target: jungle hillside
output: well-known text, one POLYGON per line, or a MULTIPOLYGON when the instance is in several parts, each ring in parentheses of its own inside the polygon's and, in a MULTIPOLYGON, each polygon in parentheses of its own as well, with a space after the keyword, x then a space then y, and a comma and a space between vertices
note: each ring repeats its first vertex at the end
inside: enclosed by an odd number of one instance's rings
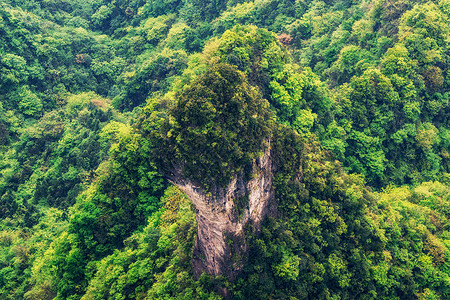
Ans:
POLYGON ((450 0, 388 0, 202 0, 0 0, 0 300, 182 299, 395 299, 450 300, 450 0))

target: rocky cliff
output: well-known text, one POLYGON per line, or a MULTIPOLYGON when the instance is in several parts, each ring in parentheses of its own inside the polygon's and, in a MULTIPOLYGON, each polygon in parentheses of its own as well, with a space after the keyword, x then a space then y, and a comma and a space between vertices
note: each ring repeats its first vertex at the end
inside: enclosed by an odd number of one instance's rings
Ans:
POLYGON ((273 168, 270 143, 268 143, 262 156, 253 162, 253 170, 251 178, 247 179, 242 175, 238 175, 225 187, 214 187, 207 193, 200 186, 184 176, 180 171, 173 171, 168 179, 183 190, 195 206, 197 223, 197 239, 195 245, 193 263, 194 274, 198 277, 201 273, 206 272, 214 276, 223 275, 232 280, 242 268, 246 258, 247 245, 245 236, 247 230, 259 230, 261 222, 268 214, 274 212, 274 192, 272 188, 273 168))
POLYGON ((173 103, 168 112, 170 116, 160 127, 160 133, 149 137, 155 147, 155 156, 162 174, 185 192, 195 206, 198 230, 193 259, 193 269, 197 278, 203 271, 214 276, 223 275, 232 280, 241 271, 246 260, 247 247, 246 235, 259 228, 262 220, 270 212, 274 197, 272 188, 273 168, 271 140, 272 136, 272 115, 267 101, 263 99, 259 91, 248 83, 246 75, 229 64, 218 64, 207 71, 184 88, 182 92, 176 95, 173 103))

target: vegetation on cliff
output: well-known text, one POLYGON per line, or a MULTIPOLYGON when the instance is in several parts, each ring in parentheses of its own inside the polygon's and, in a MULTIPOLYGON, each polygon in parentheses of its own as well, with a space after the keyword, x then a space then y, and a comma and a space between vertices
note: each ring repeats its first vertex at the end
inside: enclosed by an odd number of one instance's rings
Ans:
POLYGON ((257 89, 249 85, 242 73, 232 66, 227 64, 219 64, 214 66, 185 88, 176 97, 176 102, 170 112, 170 116, 162 126, 161 138, 153 141, 157 148, 154 155, 161 159, 161 171, 165 168, 174 173, 176 168, 181 168, 181 173, 185 176, 200 183, 203 189, 208 190, 213 186, 226 186, 237 174, 245 173, 248 178, 251 174, 251 166, 254 160, 262 155, 263 143, 270 139, 270 114, 267 101, 262 99, 257 89))

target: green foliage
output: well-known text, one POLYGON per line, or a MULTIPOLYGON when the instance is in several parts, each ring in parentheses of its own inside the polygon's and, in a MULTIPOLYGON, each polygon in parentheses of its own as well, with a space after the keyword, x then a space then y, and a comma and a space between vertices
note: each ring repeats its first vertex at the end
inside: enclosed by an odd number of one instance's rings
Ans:
POLYGON ((121 124, 116 131, 118 142, 109 149, 113 161, 102 163, 97 171, 100 175, 95 183, 79 197, 77 204, 72 207, 67 231, 54 242, 54 247, 43 260, 41 266, 35 272, 42 273, 48 279, 44 282, 34 279, 38 283, 28 296, 44 293, 43 289, 50 289, 50 292, 56 295, 56 299, 80 298, 88 284, 88 275, 94 266, 92 260, 97 260, 111 254, 115 248, 122 248, 124 239, 128 238, 137 229, 142 227, 147 219, 160 208, 159 199, 165 186, 156 172, 149 159, 149 152, 146 141, 130 129, 121 124), (47 269, 48 264, 55 265, 57 269, 47 269))
POLYGON ((4 0, 0 5, 0 299, 220 299, 216 292, 227 290, 234 299, 375 299, 448 299, 450 295, 449 212, 450 132, 448 45, 450 7, 449 0, 433 1, 220 1, 66 0, 62 1, 4 0), (273 156, 277 215, 264 221, 260 233, 248 237, 249 258, 241 275, 234 282, 202 276, 195 281, 190 263, 195 236, 195 215, 185 196, 159 175, 181 170, 207 188, 226 184, 236 173, 251 176, 251 164, 268 144, 273 156))
POLYGON ((261 236, 255 236, 252 242, 249 264, 244 276, 245 280, 234 286, 237 298, 247 298, 254 294, 259 299, 274 297, 319 298, 329 294, 351 297, 357 290, 366 295, 370 290, 370 275, 368 270, 370 262, 365 259, 365 255, 382 250, 385 244, 383 238, 370 223, 367 208, 373 200, 370 194, 364 187, 362 177, 345 175, 338 162, 330 161, 326 154, 313 139, 307 140, 303 139, 289 128, 283 128, 276 137, 275 150, 278 168, 275 178, 275 191, 280 214, 276 219, 268 220, 261 232, 261 236))
POLYGON ((280 264, 279 264, 274 267, 275 269, 275 275, 278 276, 283 279, 289 281, 289 280, 294 281, 296 280, 299 274, 299 264, 300 260, 298 256, 289 256, 291 257, 284 256, 280 264))
POLYGON ((322 116, 320 121, 324 121, 323 119, 329 111, 330 105, 327 95, 319 79, 313 74, 309 68, 300 72, 295 69, 299 66, 286 64, 282 72, 273 74, 274 80, 271 81, 269 86, 271 91, 270 99, 272 104, 276 111, 277 116, 281 122, 291 125, 295 129, 304 134, 308 134, 312 129, 313 125, 318 123, 317 118, 319 114, 322 116))
POLYGON ((255 26, 250 25, 248 26, 236 26, 224 33, 219 41, 218 49, 218 53, 222 61, 235 65, 241 70, 252 75, 251 82, 263 85, 263 79, 264 75, 258 73, 267 73, 269 69, 272 74, 282 69, 283 65, 286 61, 286 53, 280 46, 273 33, 255 26))
POLYGON ((377 284, 391 285, 395 285, 395 281, 403 281, 406 274, 411 282, 405 287, 402 283, 403 289, 402 293, 406 297, 407 293, 414 293, 418 296, 423 293, 436 293, 438 298, 445 299, 448 295, 448 275, 443 258, 448 254, 448 248, 446 228, 442 227, 448 205, 448 186, 435 182, 427 182, 413 189, 405 187, 387 189, 384 193, 379 195, 378 209, 382 209, 376 220, 388 239, 387 248, 389 252, 385 252, 385 260, 391 263, 385 266, 385 273, 391 282, 383 281, 377 284), (424 288, 429 285, 433 280, 434 289, 424 288), (439 203, 439 209, 436 205, 434 210, 430 210, 434 205, 430 203, 439 203))
POLYGON ((124 91, 114 99, 114 106, 118 108, 131 110, 135 107, 144 103, 147 98, 155 92, 166 92, 177 75, 180 75, 186 66, 187 62, 187 56, 185 51, 181 50, 175 50, 165 49, 160 52, 154 54, 149 57, 142 57, 143 62, 138 70, 125 74, 124 79, 125 82, 124 91))
MULTIPOLYGON (((50 244, 62 234, 67 228, 67 218, 66 213, 55 208, 52 208, 43 210, 43 215, 38 224, 34 226, 32 231, 23 230, 18 229, 12 230, 7 221, 0 224, 2 230, 0 236, 0 255, 1 259, 0 292, 1 297, 5 299, 22 299, 25 292, 28 292, 30 286, 36 284, 35 280, 44 285, 48 283, 46 277, 37 276, 33 278, 32 275, 35 271, 33 265, 44 267, 41 265, 42 259, 48 251, 50 244)), ((48 298, 52 292, 43 290, 41 294, 35 294, 37 298, 41 297, 43 300, 46 293, 48 298)), ((48 268, 51 266, 47 265, 45 267, 48 268)))
POLYGON ((188 275, 191 270, 190 261, 192 257, 192 252, 196 223, 190 202, 178 189, 172 186, 167 189, 161 201, 163 205, 158 212, 148 219, 148 225, 142 230, 137 232, 124 241, 125 247, 122 251, 117 251, 101 260, 98 269, 87 288, 86 293, 81 299, 102 299, 111 297, 118 298, 149 299, 173 297, 184 298, 192 298, 203 297, 207 299, 215 299, 214 294, 206 290, 203 282, 196 282, 188 275))
POLYGON ((338 58, 333 64, 330 69, 333 74, 334 80, 339 84, 349 81, 353 76, 357 76, 362 74, 370 65, 373 59, 368 51, 360 48, 360 47, 352 45, 343 47, 339 54, 338 58))
POLYGON ((254 18, 256 7, 255 3, 251 2, 245 2, 243 3, 239 3, 223 12, 220 17, 216 19, 213 25, 214 29, 216 33, 222 33, 227 30, 231 29, 236 24, 248 25, 254 18))
POLYGON ((267 102, 263 100, 257 91, 249 85, 244 75, 233 67, 226 64, 220 64, 213 67, 180 92, 176 97, 176 103, 170 112, 171 116, 162 127, 162 140, 153 143, 160 143, 157 155, 162 158, 162 165, 173 173, 179 167, 174 164, 174 158, 180 162, 183 173, 197 181, 207 189, 216 186, 225 186, 236 174, 244 173, 249 177, 251 170, 251 164, 262 151, 265 141, 270 135, 270 122, 267 102))
POLYGON ((448 25, 446 21, 448 16, 443 15, 439 9, 434 3, 430 2, 422 5, 417 5, 412 9, 403 15, 401 21, 399 28, 399 34, 400 38, 411 53, 413 59, 417 59, 419 63, 428 64, 434 63, 442 59, 443 51, 447 46, 446 36, 448 35, 449 29, 448 25))
POLYGON ((18 104, 18 108, 21 110, 24 115, 29 116, 37 116, 41 111, 43 106, 41 101, 37 96, 24 86, 19 89, 16 96, 12 98, 18 104))

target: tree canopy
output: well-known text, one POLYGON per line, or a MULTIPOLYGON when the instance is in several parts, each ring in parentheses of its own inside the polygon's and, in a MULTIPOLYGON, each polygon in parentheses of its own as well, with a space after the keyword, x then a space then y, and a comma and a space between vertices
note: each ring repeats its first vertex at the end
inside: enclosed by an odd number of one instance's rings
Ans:
POLYGON ((450 187, 450 132, 449 1, 387 0, 352 1, 310 0, 220 1, 67 0, 61 1, 4 0, 0 4, 0 299, 222 299, 225 291, 230 299, 450 299, 450 187), (248 249, 245 266, 236 280, 205 275, 194 278, 191 263, 196 235, 195 210, 184 194, 167 180, 171 172, 181 172, 207 191, 217 186, 226 186, 236 175, 252 178, 252 165, 270 145, 274 165, 273 187, 277 212, 263 222, 259 231, 244 227, 248 249))

